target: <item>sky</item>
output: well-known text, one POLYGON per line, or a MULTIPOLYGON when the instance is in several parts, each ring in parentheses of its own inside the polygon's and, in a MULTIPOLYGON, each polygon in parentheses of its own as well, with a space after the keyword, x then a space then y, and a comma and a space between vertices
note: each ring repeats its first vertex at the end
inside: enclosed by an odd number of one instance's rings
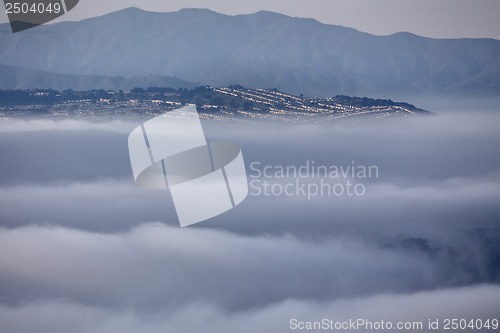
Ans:
MULTIPOLYGON (((150 11, 176 11, 182 8, 208 8, 221 13, 232 15, 253 13, 262 10, 267 10, 282 13, 290 16, 314 18, 323 23, 341 25, 354 28, 377 35, 386 35, 402 31, 408 31, 425 37, 442 38, 460 38, 464 37, 479 38, 493 38, 500 39, 500 2, 496 0, 422 0, 418 1, 408 0, 299 0, 255 0, 251 1, 215 0, 98 0, 81 0, 78 6, 59 20, 79 20, 134 6, 150 11)), ((2 11, 0 15, 0 22, 7 22, 6 14, 2 11)))

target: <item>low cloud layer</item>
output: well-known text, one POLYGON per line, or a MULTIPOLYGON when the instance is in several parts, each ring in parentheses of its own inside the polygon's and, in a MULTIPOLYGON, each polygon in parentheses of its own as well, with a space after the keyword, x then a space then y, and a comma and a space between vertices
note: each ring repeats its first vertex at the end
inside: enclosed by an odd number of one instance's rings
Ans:
POLYGON ((147 224, 126 233, 114 234, 97 234, 62 228, 28 227, 0 231, 0 256, 2 278, 21 287, 10 292, 10 288, 2 289, 2 295, 13 304, 37 294, 34 300, 52 296, 84 303, 121 307, 125 304, 139 308, 170 307, 209 300, 229 309, 246 309, 289 299, 330 299, 342 296, 356 296, 379 291, 413 290, 431 287, 443 279, 443 274, 437 266, 435 260, 420 253, 402 252, 397 249, 383 248, 347 239, 333 239, 316 242, 303 241, 291 236, 267 237, 250 237, 234 235, 229 232, 168 227, 161 224, 147 224))
MULTIPOLYGON (((302 196, 248 196, 243 203, 227 213, 190 227, 180 229, 169 192, 145 190, 134 185, 127 149, 127 133, 138 124, 133 122, 29 121, 5 121, 0 124, 0 318, 0 331, 145 332, 192 332, 289 331, 289 319, 311 321, 324 319, 343 320, 354 318, 427 321, 433 318, 492 318, 499 313, 500 255, 499 154, 498 116, 485 114, 406 118, 355 124, 289 125, 203 122, 208 140, 224 140, 239 143, 249 172, 249 164, 299 166, 313 159, 317 165, 377 165, 380 177, 360 180, 366 186, 366 194, 356 197, 317 196, 310 200, 302 196)), ((270 179, 283 184, 291 179, 270 179)))
POLYGON ((435 258, 423 256, 419 253, 403 252, 398 249, 378 248, 347 239, 333 239, 322 242, 304 242, 290 236, 276 237, 247 237, 219 231, 183 229, 156 224, 146 224, 129 232, 117 234, 97 234, 62 228, 28 227, 0 231, 0 255, 3 305, 0 309, 0 324, 3 331, 102 331, 222 331, 269 330, 286 331, 289 319, 307 320, 363 318, 374 320, 424 320, 452 315, 467 318, 493 318, 498 312, 500 287, 491 285, 421 292, 415 292, 445 282, 435 258))
MULTIPOLYGON (((230 312, 211 303, 203 302, 182 306, 171 312, 163 309, 150 313, 138 312, 131 309, 117 309, 86 305, 60 300, 37 302, 15 307, 0 306, 0 328, 5 331, 14 332, 155 332, 289 332, 294 319, 300 322, 329 320, 339 322, 361 319, 373 323, 383 320, 394 325, 398 323, 422 324, 423 329, 418 332, 447 332, 443 328, 446 319, 457 317, 467 319, 481 319, 483 323, 496 317, 499 310, 497 295, 500 291, 499 286, 485 286, 442 290, 412 294, 390 294, 364 298, 348 299, 326 302, 290 300, 251 310, 230 312), (428 329, 429 319, 433 322, 438 321, 440 329, 428 329)), ((358 331, 363 332, 370 331, 361 327, 358 331)))

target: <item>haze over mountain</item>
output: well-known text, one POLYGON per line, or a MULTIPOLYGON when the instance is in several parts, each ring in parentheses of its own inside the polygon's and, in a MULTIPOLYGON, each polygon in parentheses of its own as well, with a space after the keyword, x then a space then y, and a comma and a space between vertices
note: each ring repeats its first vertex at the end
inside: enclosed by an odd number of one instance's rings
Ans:
POLYGON ((464 94, 487 95, 499 94, 500 61, 500 41, 491 39, 430 39, 407 33, 399 33, 388 36, 375 36, 345 27, 324 24, 312 19, 294 18, 270 12, 260 12, 248 15, 229 16, 202 9, 186 9, 170 13, 153 13, 134 8, 78 22, 67 22, 42 26, 12 35, 9 25, 0 25, 0 64, 56 73, 83 75, 123 76, 127 77, 157 75, 174 76, 184 80, 217 86, 240 84, 249 87, 277 88, 294 94, 327 95, 339 94, 390 97, 423 94, 459 96, 464 94))
POLYGON ((202 84, 185 81, 175 77, 156 75, 127 77, 119 76, 86 75, 64 74, 60 74, 17 67, 6 65, 0 65, 0 89, 36 89, 34 88, 63 90, 68 89, 79 90, 106 89, 127 91, 135 87, 144 87, 163 86, 175 88, 183 88, 190 89, 201 85, 202 84))

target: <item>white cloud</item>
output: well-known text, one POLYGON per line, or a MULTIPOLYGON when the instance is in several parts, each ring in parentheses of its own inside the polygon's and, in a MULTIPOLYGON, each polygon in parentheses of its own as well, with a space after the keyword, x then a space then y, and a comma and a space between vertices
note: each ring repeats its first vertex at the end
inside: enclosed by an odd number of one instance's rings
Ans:
MULTIPOLYGON (((212 303, 196 302, 171 310, 161 309, 147 313, 126 308, 117 309, 86 305, 64 300, 46 300, 12 307, 0 306, 0 330, 10 332, 146 332, 290 332, 289 325, 291 319, 302 321, 320 321, 324 319, 343 321, 362 319, 373 322, 389 321, 395 325, 399 322, 422 322, 424 329, 420 332, 448 332, 443 329, 444 318, 481 319, 483 320, 497 318, 500 310, 500 287, 493 285, 481 285, 462 288, 440 290, 410 294, 381 294, 367 297, 333 300, 326 302, 303 300, 286 300, 269 305, 242 311, 228 311, 212 303), (440 330, 427 330, 428 319, 440 320, 440 330)), ((359 332, 367 332, 363 328, 359 332)))
POLYGON ((92 122, 85 120, 63 119, 58 120, 40 119, 30 119, 26 120, 14 119, 0 121, 0 133, 38 132, 41 131, 88 131, 92 130, 118 132, 121 133, 128 133, 141 122, 138 119, 137 123, 130 121, 114 120, 106 122, 92 122))
POLYGON ((359 199, 323 198, 307 202, 302 198, 248 198, 238 208, 194 228, 179 228, 171 200, 165 192, 143 190, 133 185, 126 148, 126 126, 118 130, 111 124, 48 122, 12 122, 13 130, 3 125, 0 167, 3 177, 0 189, 0 274, 0 331, 83 331, 88 332, 147 331, 287 331, 290 317, 305 320, 356 317, 419 320, 449 316, 483 317, 495 314, 498 306, 498 286, 479 286, 475 284, 498 282, 498 186, 498 135, 495 122, 464 118, 450 123, 446 117, 419 118, 407 124, 399 121, 356 127, 349 126, 276 128, 208 127, 209 139, 220 138, 241 143, 246 161, 258 160, 274 164, 303 163, 304 159, 314 159, 319 163, 346 164, 352 161, 374 163, 380 166, 380 179, 367 184, 367 194, 359 199), (171 225, 147 224, 142 221, 162 221, 171 225), (466 285, 463 289, 436 290, 466 285), (496 229, 476 230, 488 226, 496 229))
POLYGON ((170 227, 160 224, 145 224, 128 232, 113 234, 92 233, 58 227, 39 227, 31 226, 13 229, 0 229, 0 279, 4 280, 0 293, 12 301, 28 299, 61 298, 101 305, 120 306, 128 305, 137 308, 177 307, 182 304, 207 300, 228 308, 241 309, 268 304, 290 298, 327 300, 340 296, 350 296, 385 291, 413 290, 417 288, 435 286, 441 277, 441 272, 434 262, 422 254, 396 251, 347 239, 328 239, 321 241, 304 241, 291 236, 263 236, 251 237, 232 234, 225 231, 170 227), (12 285, 20 286, 21 290, 11 290, 12 285))

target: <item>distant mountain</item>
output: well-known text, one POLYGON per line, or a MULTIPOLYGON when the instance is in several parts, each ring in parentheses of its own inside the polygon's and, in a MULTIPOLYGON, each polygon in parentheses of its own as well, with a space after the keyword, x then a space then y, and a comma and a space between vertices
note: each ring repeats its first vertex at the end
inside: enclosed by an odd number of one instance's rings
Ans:
POLYGON ((174 88, 184 88, 191 89, 201 84, 185 81, 175 77, 155 75, 128 78, 122 77, 112 77, 92 75, 57 74, 48 72, 33 70, 5 65, 0 65, 0 89, 36 89, 34 88, 62 90, 66 89, 81 90, 101 89, 112 90, 122 90, 127 91, 135 87, 145 88, 155 86, 166 86, 174 88))
POLYGON ((189 81, 218 86, 240 84, 250 87, 269 87, 296 94, 333 95, 337 94, 388 97, 418 94, 437 94, 460 95, 466 94, 491 95, 499 93, 500 62, 500 41, 491 39, 430 39, 407 33, 399 33, 388 36, 375 36, 345 27, 324 24, 312 19, 294 18, 270 12, 260 12, 248 15, 229 16, 202 9, 186 9, 170 13, 156 13, 131 8, 79 22, 66 22, 42 26, 12 35, 9 25, 0 25, 0 64, 58 73, 131 77, 154 75, 174 76, 189 81))

